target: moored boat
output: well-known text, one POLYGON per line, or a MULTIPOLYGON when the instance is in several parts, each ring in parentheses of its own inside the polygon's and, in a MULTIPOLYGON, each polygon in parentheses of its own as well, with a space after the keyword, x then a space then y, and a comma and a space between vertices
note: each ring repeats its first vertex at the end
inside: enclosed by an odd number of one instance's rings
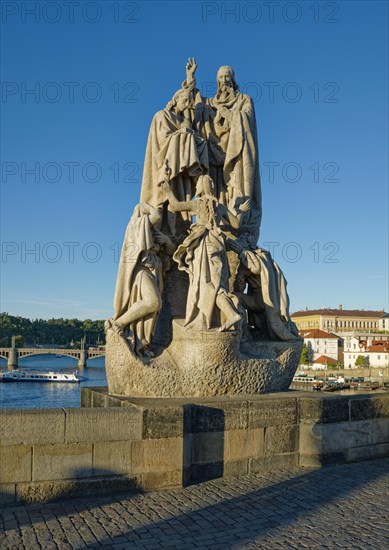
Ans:
POLYGON ((43 371, 22 369, 21 369, 0 373, 0 382, 43 382, 66 383, 79 383, 80 380, 75 372, 51 371, 43 371))

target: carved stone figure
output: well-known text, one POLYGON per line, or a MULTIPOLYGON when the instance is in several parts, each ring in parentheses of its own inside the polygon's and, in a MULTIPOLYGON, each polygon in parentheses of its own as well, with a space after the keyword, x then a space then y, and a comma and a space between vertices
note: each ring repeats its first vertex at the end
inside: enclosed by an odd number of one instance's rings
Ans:
POLYGON ((230 247, 238 253, 241 262, 238 269, 235 286, 236 294, 247 311, 249 324, 257 329, 262 337, 285 341, 291 341, 300 339, 297 327, 289 317, 289 299, 286 288, 287 282, 281 270, 268 251, 258 248, 251 235, 247 234, 235 240, 229 239, 228 243, 230 247), (247 293, 243 292, 248 285, 247 293))
MULTIPOLYGON (((192 90, 183 88, 176 92, 164 110, 157 112, 152 121, 147 143, 141 191, 141 201, 146 202, 157 208, 161 208, 165 199, 159 185, 166 177, 165 170, 166 162, 168 162, 173 190, 177 199, 182 201, 189 200, 193 197, 195 186, 195 177, 208 172, 208 153, 205 141, 199 134, 194 132, 189 115, 189 108, 192 102, 192 90)), ((185 231, 186 227, 182 222, 182 216, 177 220, 175 216, 166 211, 165 218, 160 222, 163 228, 173 234, 179 234, 185 231)), ((184 221, 189 220, 186 215, 184 221)))
POLYGON ((187 65, 187 78, 183 85, 194 90, 195 106, 194 126, 199 134, 205 138, 208 146, 209 168, 209 174, 215 183, 216 195, 222 204, 226 205, 231 210, 249 198, 251 199, 251 208, 244 217, 239 232, 249 232, 257 240, 262 215, 256 120, 253 102, 249 96, 240 92, 233 69, 228 66, 220 67, 216 76, 218 89, 215 98, 202 98, 199 91, 195 87, 195 73, 197 66, 194 59, 190 59, 187 65))
POLYGON ((218 90, 215 98, 202 98, 195 82, 196 61, 192 58, 187 64, 186 79, 170 103, 153 117, 147 144, 140 201, 127 227, 120 261, 114 301, 115 315, 106 322, 106 367, 109 390, 111 394, 133 396, 208 396, 263 393, 288 389, 298 365, 303 342, 289 316, 285 277, 268 252, 257 247, 261 216, 261 198, 255 113, 251 98, 240 92, 231 66, 221 66, 217 75, 218 90))
POLYGON ((162 261, 159 254, 162 245, 166 245, 172 253, 172 244, 169 239, 158 231, 154 231, 154 226, 159 222, 161 215, 159 211, 146 203, 140 203, 135 207, 134 212, 127 227, 121 254, 114 299, 114 306, 115 312, 113 318, 106 322, 106 329, 110 328, 120 335, 126 335, 134 352, 139 355, 148 355, 150 352, 148 348, 153 336, 156 319, 162 305, 161 297, 162 289, 162 261))
POLYGON ((207 329, 211 328, 215 305, 224 315, 225 319, 218 330, 227 330, 240 321, 241 317, 237 309, 238 302, 235 296, 228 292, 228 265, 225 247, 225 238, 221 230, 221 226, 226 223, 228 227, 239 227, 241 215, 249 209, 250 201, 245 201, 237 215, 232 214, 224 205, 220 204, 213 192, 213 182, 209 176, 200 176, 197 182, 195 199, 188 202, 177 201, 174 194, 168 185, 164 185, 171 208, 175 211, 185 211, 196 216, 196 223, 192 225, 189 235, 178 248, 173 257, 180 269, 187 272, 189 276, 189 288, 186 312, 185 326, 194 322, 201 313, 200 325, 201 329, 203 320, 207 329))

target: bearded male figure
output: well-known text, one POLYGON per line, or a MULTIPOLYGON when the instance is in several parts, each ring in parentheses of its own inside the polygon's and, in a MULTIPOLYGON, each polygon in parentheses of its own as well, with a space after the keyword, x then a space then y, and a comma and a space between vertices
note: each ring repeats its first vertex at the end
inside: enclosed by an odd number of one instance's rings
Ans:
POLYGON ((195 103, 195 116, 194 125, 198 133, 207 139, 209 164, 209 174, 215 184, 217 196, 220 202, 232 211, 248 199, 251 199, 251 208, 245 215, 242 221, 239 233, 249 233, 258 240, 262 210, 256 121, 253 102, 249 96, 240 92, 233 69, 228 66, 220 67, 217 74, 218 91, 214 98, 202 98, 199 91, 195 89, 195 73, 197 66, 193 58, 188 61, 186 69, 186 80, 183 85, 194 91, 195 103))

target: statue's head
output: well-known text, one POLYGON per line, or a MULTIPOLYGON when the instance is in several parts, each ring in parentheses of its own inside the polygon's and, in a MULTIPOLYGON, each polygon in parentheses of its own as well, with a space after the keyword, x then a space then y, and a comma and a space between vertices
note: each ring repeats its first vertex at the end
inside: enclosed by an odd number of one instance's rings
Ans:
POLYGON ((214 195, 214 184, 212 178, 208 175, 201 175, 198 179, 196 185, 196 190, 195 194, 196 196, 207 195, 214 195))
POLYGON ((191 105, 192 101, 192 94, 191 90, 184 88, 180 88, 174 95, 171 101, 167 104, 167 109, 174 109, 177 113, 181 113, 191 105))
POLYGON ((218 92, 222 92, 231 90, 231 89, 235 91, 239 89, 235 79, 235 74, 233 69, 229 66, 221 66, 218 71, 216 77, 218 88, 218 92))

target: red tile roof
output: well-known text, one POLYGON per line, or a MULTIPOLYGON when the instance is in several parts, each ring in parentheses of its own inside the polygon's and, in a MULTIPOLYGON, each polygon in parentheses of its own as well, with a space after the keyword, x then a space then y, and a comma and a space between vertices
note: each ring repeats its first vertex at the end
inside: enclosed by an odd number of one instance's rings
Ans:
POLYGON ((339 309, 321 308, 323 309, 311 310, 304 310, 293 313, 290 317, 302 317, 314 315, 328 316, 349 317, 354 317, 375 318, 377 319, 382 317, 385 314, 384 310, 377 311, 369 310, 349 310, 339 309))
POLYGON ((366 348, 366 351, 368 352, 372 352, 381 353, 379 352, 385 353, 389 353, 389 344, 387 344, 383 346, 379 345, 372 345, 366 348))
POLYGON ((333 365, 338 363, 338 361, 330 357, 323 355, 322 355, 312 362, 314 363, 321 364, 327 364, 333 365))
POLYGON ((305 329, 299 331, 301 336, 304 338, 323 339, 334 339, 338 340, 339 338, 338 336, 331 334, 333 333, 328 333, 319 329, 305 329))

